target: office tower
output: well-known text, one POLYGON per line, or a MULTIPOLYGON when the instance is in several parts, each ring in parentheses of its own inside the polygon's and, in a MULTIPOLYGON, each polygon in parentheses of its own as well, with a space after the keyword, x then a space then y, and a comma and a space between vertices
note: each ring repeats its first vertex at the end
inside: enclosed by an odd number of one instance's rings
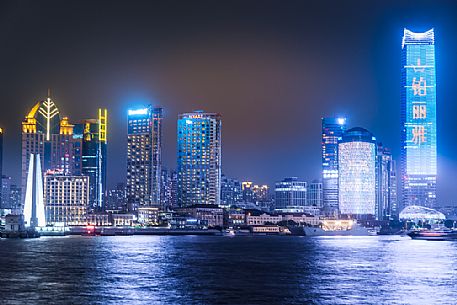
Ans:
POLYGON ((127 190, 128 208, 132 211, 136 211, 141 207, 160 207, 160 181, 162 161, 161 156, 162 116, 162 108, 153 108, 151 105, 143 108, 128 109, 127 164, 127 190))
POLYGON ((312 182, 308 184, 307 195, 307 205, 314 206, 321 208, 323 207, 323 187, 322 182, 321 182, 317 180, 313 180, 312 182))
POLYGON ((221 205, 230 206, 242 201, 242 189, 241 184, 238 180, 230 178, 224 175, 222 175, 221 180, 221 200, 220 198, 221 205))
POLYGON ((303 207, 307 205, 307 183, 303 181, 299 181, 297 177, 290 177, 283 180, 275 184, 275 209, 283 209, 297 207, 303 207))
POLYGON ((15 210, 14 211, 14 214, 19 214, 23 211, 21 211, 22 203, 21 205, 22 195, 22 189, 17 186, 18 185, 12 184, 11 183, 10 192, 10 203, 11 209, 15 210))
POLYGON ((178 117, 177 140, 178 153, 177 157, 178 167, 178 205, 183 207, 195 204, 220 204, 221 168, 221 118, 220 114, 214 113, 206 113, 202 111, 194 111, 196 112, 182 114, 178 117))
POLYGON ((383 146, 380 142, 377 146, 376 165, 376 218, 379 220, 386 220, 395 219, 397 214, 397 187, 396 164, 389 149, 383 146))
POLYGON ((46 214, 46 225, 62 225, 66 226, 77 225, 82 225, 86 224, 85 219, 88 210, 89 194, 89 177, 85 176, 73 176, 65 175, 60 171, 47 171, 44 177, 44 203, 46 214))
MULTIPOLYGON (((41 168, 44 172, 50 169, 61 169, 71 171, 73 162, 71 136, 73 125, 69 124, 68 118, 64 117, 61 121, 59 110, 48 92, 48 97, 44 100, 37 102, 25 117, 22 123, 22 146, 21 181, 22 189, 25 189, 31 155, 40 155, 41 168)), ((21 201, 23 205, 25 199, 23 194, 21 201)))
POLYGON ((375 216, 376 194, 376 139, 368 130, 358 127, 347 130, 338 143, 339 189, 339 209, 341 214, 357 218, 371 218, 375 216))
POLYGON ((323 204, 329 214, 335 214, 338 210, 338 140, 342 135, 346 128, 346 118, 322 118, 322 172, 323 194, 323 204))
POLYGON ((74 175, 81 175, 89 177, 89 208, 100 211, 105 209, 107 169, 107 109, 98 109, 98 119, 87 119, 80 123, 75 125, 73 137, 74 145, 74 169, 73 171, 74 175))
POLYGON ((436 94, 435 61, 434 30, 432 29, 423 33, 415 33, 405 29, 402 44, 402 78, 401 101, 401 165, 402 187, 402 206, 417 205, 427 207, 434 207, 436 199, 437 153, 436 112, 436 94))
POLYGON ((43 201, 43 185, 42 174, 41 161, 40 155, 36 155, 32 154, 29 158, 29 166, 27 172, 27 176, 26 191, 24 205, 24 218, 25 226, 30 228, 41 227, 46 225, 44 202, 43 201))

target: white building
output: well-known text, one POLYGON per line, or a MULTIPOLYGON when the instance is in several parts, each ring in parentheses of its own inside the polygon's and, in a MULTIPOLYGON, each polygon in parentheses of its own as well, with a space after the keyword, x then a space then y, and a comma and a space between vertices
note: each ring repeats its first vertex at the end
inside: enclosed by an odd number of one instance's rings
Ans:
POLYGON ((44 198, 46 214, 46 224, 51 225, 62 224, 67 226, 76 225, 83 225, 87 224, 86 217, 89 201, 89 177, 85 176, 65 176, 58 172, 54 172, 48 171, 45 175, 45 187, 44 198))

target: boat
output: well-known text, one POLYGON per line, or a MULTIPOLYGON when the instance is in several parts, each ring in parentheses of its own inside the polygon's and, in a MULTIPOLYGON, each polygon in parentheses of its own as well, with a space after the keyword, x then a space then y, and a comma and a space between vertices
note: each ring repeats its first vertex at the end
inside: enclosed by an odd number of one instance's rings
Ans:
POLYGON ((457 230, 453 230, 445 228, 446 229, 428 230, 416 230, 410 231, 410 232, 406 234, 413 239, 418 240, 440 241, 451 240, 457 240, 457 230))
POLYGON ((371 235, 368 229, 364 227, 359 225, 355 220, 323 220, 320 225, 316 227, 308 226, 303 227, 303 229, 305 236, 367 236, 371 235))

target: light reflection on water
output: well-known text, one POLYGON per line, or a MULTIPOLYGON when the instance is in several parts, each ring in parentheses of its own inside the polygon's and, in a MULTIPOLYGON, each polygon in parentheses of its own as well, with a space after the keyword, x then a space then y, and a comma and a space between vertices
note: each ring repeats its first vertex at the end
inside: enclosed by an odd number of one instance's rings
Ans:
POLYGON ((21 240, 0 240, 0 296, 6 304, 48 303, 53 304, 273 304, 457 304, 457 242, 431 242, 411 240, 407 237, 330 237, 318 238, 296 237, 261 237, 131 236, 115 237, 62 237, 21 240))

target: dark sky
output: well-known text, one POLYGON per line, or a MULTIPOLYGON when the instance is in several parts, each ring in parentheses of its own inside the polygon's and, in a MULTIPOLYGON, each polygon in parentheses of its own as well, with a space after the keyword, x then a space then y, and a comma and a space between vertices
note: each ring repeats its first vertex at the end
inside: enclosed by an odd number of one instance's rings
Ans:
POLYGON ((0 1, 0 125, 5 128, 5 173, 18 179, 20 167, 20 121, 36 101, 45 97, 48 87, 52 88, 54 98, 62 113, 74 121, 87 117, 94 117, 99 106, 108 107, 110 113, 109 144, 109 183, 124 180, 126 155, 126 111, 128 107, 147 102, 164 107, 164 165, 175 168, 176 159, 176 119, 178 113, 200 109, 223 114, 223 172, 232 177, 270 184, 287 176, 297 176, 311 180, 320 176, 320 120, 322 116, 347 115, 350 126, 362 126, 373 132, 398 158, 400 138, 400 55, 403 26, 419 32, 435 27, 437 67, 439 183, 439 202, 445 204, 456 202, 457 157, 456 124, 457 38, 457 1, 246 1, 105 1, 0 1))

